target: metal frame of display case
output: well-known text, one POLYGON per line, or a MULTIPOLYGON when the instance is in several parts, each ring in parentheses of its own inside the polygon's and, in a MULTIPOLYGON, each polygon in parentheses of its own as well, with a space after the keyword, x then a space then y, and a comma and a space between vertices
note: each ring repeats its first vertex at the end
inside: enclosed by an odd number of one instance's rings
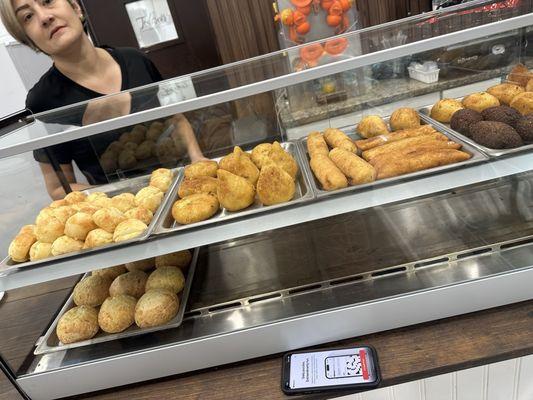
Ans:
MULTIPOLYGON (((233 362, 283 351, 426 321, 530 299, 533 280, 533 244, 499 244, 480 255, 474 252, 459 260, 455 254, 443 262, 434 262, 424 279, 411 280, 415 266, 402 266, 403 275, 394 274, 372 282, 373 291, 366 297, 349 296, 358 289, 350 283, 326 290, 296 294, 275 309, 274 302, 257 303, 253 322, 247 323, 252 305, 246 304, 238 310, 229 309, 207 316, 203 314, 188 317, 168 342, 121 354, 107 354, 66 366, 62 364, 67 354, 63 351, 47 357, 29 373, 17 377, 17 383, 33 399, 47 399, 92 391, 233 362), (474 264, 482 273, 474 278, 468 274, 468 266, 474 264), (503 285, 514 290, 499 290, 503 285)), ((409 180, 353 194, 336 195, 285 209, 225 223, 164 236, 154 237, 144 242, 36 267, 17 269, 0 276, 0 291, 52 280, 89 271, 97 265, 101 268, 189 248, 210 244, 346 213, 438 193, 459 187, 510 176, 533 169, 533 153, 523 153, 415 180, 409 180)), ((375 63, 533 25, 532 13, 444 35, 290 74, 170 105, 23 142, 16 143, 16 132, 0 139, 0 158, 40 148, 171 115, 241 98, 375 63)), ((448 12, 462 8, 455 7, 442 11, 448 12)))

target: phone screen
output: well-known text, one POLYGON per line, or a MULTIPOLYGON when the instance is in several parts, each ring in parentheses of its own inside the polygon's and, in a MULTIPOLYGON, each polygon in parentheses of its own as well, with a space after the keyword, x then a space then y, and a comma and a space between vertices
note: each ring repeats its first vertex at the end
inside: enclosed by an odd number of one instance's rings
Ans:
POLYGON ((333 350, 319 352, 299 353, 290 354, 290 362, 289 385, 290 389, 294 389, 320 387, 344 385, 366 384, 375 382, 377 378, 374 363, 371 352, 365 347, 357 348, 333 350))

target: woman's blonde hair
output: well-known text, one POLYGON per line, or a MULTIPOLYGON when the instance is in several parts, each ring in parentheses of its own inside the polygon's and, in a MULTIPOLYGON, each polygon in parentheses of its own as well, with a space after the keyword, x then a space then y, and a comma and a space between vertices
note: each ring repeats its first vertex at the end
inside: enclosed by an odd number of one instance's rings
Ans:
POLYGON ((10 35, 14 38, 21 43, 26 45, 30 47, 36 51, 40 51, 30 38, 28 37, 16 16, 14 8, 11 0, 0 0, 0 18, 3 24, 10 35))

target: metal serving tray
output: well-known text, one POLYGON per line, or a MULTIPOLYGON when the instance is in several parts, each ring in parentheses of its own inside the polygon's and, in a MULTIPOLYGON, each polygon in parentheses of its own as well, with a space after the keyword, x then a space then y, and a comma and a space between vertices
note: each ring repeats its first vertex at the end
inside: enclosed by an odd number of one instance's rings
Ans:
MULTIPOLYGON (((528 150, 533 149, 533 142, 528 142, 524 145, 519 147, 507 149, 495 149, 484 146, 476 142, 472 139, 452 129, 449 124, 442 123, 431 118, 430 115, 432 105, 429 105, 418 110, 421 118, 425 122, 433 125, 439 129, 444 131, 467 143, 491 157, 499 157, 528 150)), ((462 100, 462 98, 458 98, 457 100, 462 100)))
MULTIPOLYGON (((304 164, 296 143, 292 142, 281 142, 282 148, 291 154, 297 162, 300 170, 296 180, 296 189, 294 199, 288 202, 270 206, 263 206, 256 197, 254 204, 243 210, 234 212, 230 212, 224 209, 218 211, 214 216, 209 219, 195 223, 184 225, 177 223, 172 216, 171 211, 173 204, 178 198, 178 190, 184 177, 182 172, 171 189, 171 193, 153 233, 156 235, 163 234, 195 228, 206 225, 218 223, 255 214, 262 213, 290 206, 311 200, 314 197, 307 174, 305 173, 304 164)), ((218 162, 223 157, 212 159, 218 162)))
MULTIPOLYGON (((306 163, 305 167, 308 173, 312 188, 317 198, 329 196, 336 194, 343 193, 360 191, 374 188, 381 185, 392 184, 407 180, 413 179, 459 168, 463 166, 478 163, 487 160, 486 156, 468 143, 447 133, 448 132, 430 121, 426 123, 432 125, 438 131, 444 134, 452 140, 462 145, 462 151, 469 153, 472 157, 468 160, 461 162, 428 169, 398 176, 379 180, 359 185, 349 186, 345 188, 336 190, 328 191, 321 189, 320 184, 314 175, 310 167, 306 142, 307 136, 299 140, 300 151, 304 156, 306 163)), ((354 140, 365 139, 358 135, 355 130, 356 124, 346 127, 338 128, 354 140)), ((388 124, 389 122, 389 116, 383 119, 388 124)))
MULTIPOLYGON (((109 244, 95 248, 82 250, 57 256, 53 256, 42 260, 19 263, 13 262, 9 256, 4 259, 0 262, 0 277, 11 270, 50 263, 87 254, 146 240, 152 234, 163 211, 164 207, 170 196, 171 189, 179 178, 183 168, 176 168, 172 170, 174 174, 173 181, 148 227, 142 235, 123 242, 109 244)), ((149 184, 151 174, 143 176, 94 187, 84 190, 83 193, 90 194, 96 192, 104 192, 110 197, 127 192, 135 193, 149 184)))
MULTIPOLYGON (((187 272, 185 284, 182 291, 179 295, 180 303, 177 315, 165 325, 149 328, 139 328, 134 324, 124 331, 119 333, 112 334, 106 333, 100 330, 95 337, 82 341, 65 345, 60 342, 56 334, 56 327, 61 317, 69 310, 75 306, 73 299, 73 294, 71 294, 50 326, 44 335, 38 340, 34 354, 37 355, 77 348, 96 344, 140 335, 153 332, 179 327, 182 323, 196 268, 198 258, 199 248, 193 249, 193 255, 187 272)), ((89 276, 89 272, 83 277, 89 276)))

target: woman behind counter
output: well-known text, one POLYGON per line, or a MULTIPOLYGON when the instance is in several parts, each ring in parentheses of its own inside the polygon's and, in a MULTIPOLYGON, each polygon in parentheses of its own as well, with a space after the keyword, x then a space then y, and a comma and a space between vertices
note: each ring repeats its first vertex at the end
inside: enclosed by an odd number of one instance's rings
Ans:
MULTIPOLYGON (((34 114, 79 102, 90 101, 82 112, 45 121, 75 125, 85 125, 158 106, 157 90, 140 94, 121 93, 110 98, 92 99, 160 81, 162 77, 153 63, 140 51, 130 48, 98 48, 93 45, 83 28, 83 12, 75 0, 0 0, 0 16, 7 30, 15 39, 35 50, 47 54, 53 60, 53 65, 29 92, 25 104, 34 114)), ((106 184, 107 180, 88 138, 49 147, 46 152, 42 149, 34 151, 34 158, 38 161, 43 174, 48 192, 53 199, 60 199, 66 194, 46 153, 50 153, 58 162, 65 177, 73 190, 83 190, 87 186, 76 182, 72 162, 76 163, 91 184, 106 184)), ((203 158, 190 123, 183 115, 177 115, 173 117, 175 128, 172 137, 175 142, 184 142, 192 162, 203 158)))

